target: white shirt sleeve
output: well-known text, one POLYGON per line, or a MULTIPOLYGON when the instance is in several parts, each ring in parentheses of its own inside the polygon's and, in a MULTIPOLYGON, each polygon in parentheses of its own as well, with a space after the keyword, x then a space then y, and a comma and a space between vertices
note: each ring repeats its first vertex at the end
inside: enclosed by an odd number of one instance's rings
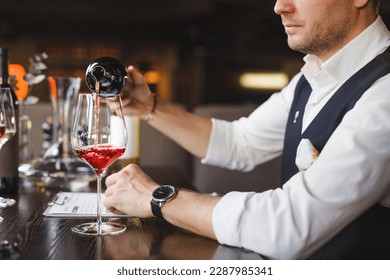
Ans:
POLYGON ((284 136, 289 111, 294 95, 295 87, 302 74, 298 74, 293 78, 288 86, 280 92, 274 94, 248 117, 244 117, 234 122, 230 122, 216 119, 212 119, 212 127, 210 139, 206 156, 202 159, 202 163, 219 166, 230 169, 245 171, 251 170, 257 165, 275 158, 281 154, 283 148, 284 136))
MULTIPOLYGON (((246 193, 234 192, 226 194, 213 210, 213 225, 218 241, 224 244, 247 248, 268 257, 286 259, 307 257, 333 237, 342 229, 374 204, 380 202, 389 195, 390 183, 390 100, 389 96, 390 74, 376 82, 361 98, 352 110, 348 112, 329 140, 317 159, 306 171, 301 171, 294 176, 281 188, 260 193, 246 193)), ((281 127, 277 127, 275 134, 279 134, 281 127)))

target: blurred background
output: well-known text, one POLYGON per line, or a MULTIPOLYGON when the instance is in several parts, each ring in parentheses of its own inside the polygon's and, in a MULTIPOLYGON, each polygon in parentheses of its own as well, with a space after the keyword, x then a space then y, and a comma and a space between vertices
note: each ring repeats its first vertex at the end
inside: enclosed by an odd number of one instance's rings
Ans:
MULTIPOLYGON (((114 56, 126 65, 134 64, 147 74, 149 83, 162 99, 180 103, 190 108, 199 104, 226 103, 260 103, 295 74, 302 65, 302 55, 292 51, 288 48, 284 31, 279 16, 274 13, 273 8, 275 1, 269 0, 110 0, 0 0, 0 47, 9 47, 11 63, 22 64, 27 70, 30 58, 35 54, 44 52, 49 56, 45 63, 48 67, 47 74, 59 76, 78 76, 84 78, 86 68, 91 61, 102 56, 114 56), (268 80, 275 79, 274 85, 251 84, 252 73, 268 74, 268 80)), ((33 94, 44 100, 50 100, 46 85, 42 83, 33 89, 33 94)), ((383 0, 381 14, 386 23, 390 25, 390 1, 383 0)), ((83 81, 82 91, 88 91, 83 81)))
MULTIPOLYGON (((0 47, 10 48, 10 63, 22 65, 29 73, 32 58, 43 53, 47 54, 45 75, 60 76, 74 76, 83 78, 81 92, 89 92, 85 83, 85 71, 88 65, 98 57, 113 56, 126 65, 133 64, 143 71, 152 90, 159 95, 159 99, 176 103, 199 115, 231 120, 247 115, 274 92, 282 88, 303 65, 302 54, 290 50, 287 45, 285 32, 279 16, 274 13, 274 0, 43 0, 0 0, 0 47)), ((139 154, 131 156, 143 166, 172 166, 181 171, 198 190, 205 192, 226 192, 230 190, 261 190, 279 185, 280 158, 259 166, 249 173, 227 171, 217 167, 204 165, 197 159, 162 134, 141 122, 140 133, 132 131, 132 143, 140 143, 139 154)), ((28 124, 21 146, 27 152, 32 145, 35 157, 44 154, 48 147, 57 146, 60 141, 52 133, 63 127, 52 121, 60 118, 54 113, 51 119, 50 93, 47 79, 43 80, 29 88, 29 97, 38 96, 39 103, 21 107, 27 113, 22 115, 28 124)), ((381 17, 390 27, 390 0, 382 0, 381 17)))

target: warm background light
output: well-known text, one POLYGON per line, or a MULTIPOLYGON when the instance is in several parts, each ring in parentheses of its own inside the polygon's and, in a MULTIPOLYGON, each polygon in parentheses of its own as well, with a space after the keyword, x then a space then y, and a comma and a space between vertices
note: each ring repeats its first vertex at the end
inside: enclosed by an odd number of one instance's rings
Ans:
POLYGON ((253 89, 270 90, 279 90, 286 86, 289 82, 289 78, 287 74, 280 72, 245 72, 240 77, 240 85, 245 88, 253 89))
POLYGON ((161 80, 161 75, 159 71, 154 70, 150 70, 145 73, 145 78, 148 84, 158 84, 161 80))
POLYGON ((22 65, 16 64, 9 64, 9 75, 11 76, 15 76, 16 87, 15 94, 17 96, 18 100, 22 100, 26 98, 28 94, 28 85, 26 81, 25 83, 24 78, 23 78, 26 73, 24 68, 22 65))
POLYGON ((57 96, 57 89, 56 82, 53 76, 49 76, 48 79, 49 85, 51 89, 51 93, 52 97, 56 98, 57 96))

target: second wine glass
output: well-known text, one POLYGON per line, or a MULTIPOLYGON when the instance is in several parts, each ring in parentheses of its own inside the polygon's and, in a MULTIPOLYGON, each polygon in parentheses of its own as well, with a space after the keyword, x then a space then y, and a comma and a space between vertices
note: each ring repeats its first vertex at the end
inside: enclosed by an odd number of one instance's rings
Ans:
MULTIPOLYGON (((15 135, 17 128, 16 117, 11 92, 9 88, 1 88, 0 95, 0 150, 7 141, 15 135)), ((9 199, 0 198, 1 202, 4 203, 3 201, 9 201, 9 199)), ((2 164, 5 164, 6 159, 3 159, 2 164)), ((3 219, 0 215, 0 223, 3 219)))
POLYGON ((97 222, 86 223, 73 227, 72 231, 79 234, 88 235, 111 235, 118 234, 126 230, 126 226, 118 223, 110 222, 102 222, 101 205, 102 181, 102 175, 108 166, 117 160, 125 151, 127 140, 127 131, 123 115, 121 100, 119 96, 115 96, 107 98, 100 97, 96 94, 79 94, 76 111, 71 134, 71 143, 73 151, 93 168, 97 177, 97 222))

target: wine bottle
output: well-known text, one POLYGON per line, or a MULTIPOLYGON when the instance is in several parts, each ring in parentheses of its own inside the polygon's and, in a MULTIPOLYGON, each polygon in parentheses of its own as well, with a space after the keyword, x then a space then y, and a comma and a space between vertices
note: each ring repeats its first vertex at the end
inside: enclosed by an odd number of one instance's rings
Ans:
MULTIPOLYGON (((19 157, 19 149, 18 144, 19 140, 19 128, 17 127, 16 134, 8 141, 4 145, 0 150, 0 194, 16 194, 19 189, 19 177, 18 173, 19 157)), ((19 120, 18 101, 14 91, 10 85, 9 80, 8 67, 9 63, 8 48, 0 48, 0 88, 10 88, 13 100, 16 118, 16 123, 18 126, 19 120)))
POLYGON ((104 97, 111 97, 119 94, 125 85, 127 80, 126 72, 125 68, 121 62, 114 58, 110 57, 100 57, 89 64, 89 65, 86 71, 86 81, 87 85, 92 92, 96 92, 99 96, 104 97), (97 90, 97 84, 99 87, 97 90))

